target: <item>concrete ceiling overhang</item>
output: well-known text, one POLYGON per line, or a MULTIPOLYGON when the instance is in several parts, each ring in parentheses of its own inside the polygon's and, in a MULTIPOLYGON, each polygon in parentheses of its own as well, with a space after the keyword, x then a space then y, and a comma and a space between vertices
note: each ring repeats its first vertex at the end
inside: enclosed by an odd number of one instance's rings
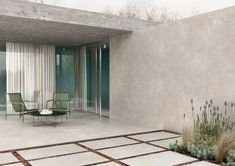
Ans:
POLYGON ((8 41, 34 43, 48 44, 69 46, 85 44, 99 41, 107 39, 112 36, 119 35, 125 33, 129 33, 133 31, 147 27, 156 25, 156 23, 152 23, 147 21, 137 20, 133 20, 125 18, 103 14, 72 9, 52 6, 35 3, 25 2, 17 0, 0 0, 0 41, 8 41))

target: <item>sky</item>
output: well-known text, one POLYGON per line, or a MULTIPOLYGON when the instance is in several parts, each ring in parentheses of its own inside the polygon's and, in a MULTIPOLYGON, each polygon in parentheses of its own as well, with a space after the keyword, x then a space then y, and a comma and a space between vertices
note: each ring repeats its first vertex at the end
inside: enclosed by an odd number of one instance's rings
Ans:
POLYGON ((137 3, 145 3, 151 1, 159 6, 165 6, 165 7, 169 12, 176 13, 179 17, 183 18, 204 13, 228 7, 235 6, 235 0, 44 0, 49 4, 53 3, 56 5, 66 7, 79 9, 84 10, 99 12, 103 12, 105 9, 110 8, 114 10, 118 10, 124 7, 128 2, 137 3))

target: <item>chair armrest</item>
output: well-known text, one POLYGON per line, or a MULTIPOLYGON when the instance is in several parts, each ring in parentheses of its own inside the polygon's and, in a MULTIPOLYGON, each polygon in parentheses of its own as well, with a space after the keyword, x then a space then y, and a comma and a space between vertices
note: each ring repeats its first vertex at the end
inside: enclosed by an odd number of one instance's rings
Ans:
POLYGON ((23 101, 26 102, 31 103, 29 102, 33 103, 36 103, 38 101, 32 101, 27 100, 23 101))
POLYGON ((30 109, 28 110, 20 113, 23 115, 28 114, 35 112, 38 112, 40 110, 36 109, 30 109))
POLYGON ((37 101, 30 101, 27 100, 23 102, 26 103, 36 103, 38 109, 39 107, 39 102, 37 101))
POLYGON ((55 99, 51 99, 46 101, 47 103, 53 101, 55 99))
POLYGON ((49 99, 51 100, 47 100, 46 103, 46 108, 48 108, 48 103, 54 101, 54 99, 49 99))

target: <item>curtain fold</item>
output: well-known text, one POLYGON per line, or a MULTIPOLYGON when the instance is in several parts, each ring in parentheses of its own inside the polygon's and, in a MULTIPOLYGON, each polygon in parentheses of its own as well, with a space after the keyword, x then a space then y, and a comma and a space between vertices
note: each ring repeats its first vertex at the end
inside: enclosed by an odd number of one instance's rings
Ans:
POLYGON ((6 42, 6 57, 7 89, 7 93, 21 93, 24 99, 25 100, 38 101, 41 107, 45 107, 46 103, 46 100, 50 99, 55 89, 55 46, 45 45, 37 45, 20 43, 6 42))

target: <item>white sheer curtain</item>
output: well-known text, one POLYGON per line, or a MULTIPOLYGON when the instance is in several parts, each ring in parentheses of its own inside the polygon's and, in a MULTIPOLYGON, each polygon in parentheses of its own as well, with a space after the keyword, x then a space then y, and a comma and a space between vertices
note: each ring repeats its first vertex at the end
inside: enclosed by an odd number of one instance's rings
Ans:
POLYGON ((51 98, 53 93, 55 89, 55 81, 56 83, 55 74, 55 47, 47 45, 38 45, 18 43, 8 42, 6 45, 6 58, 7 80, 7 93, 17 93, 17 92, 21 93, 24 99, 32 101, 38 101, 41 106, 45 107, 46 101, 51 98))

